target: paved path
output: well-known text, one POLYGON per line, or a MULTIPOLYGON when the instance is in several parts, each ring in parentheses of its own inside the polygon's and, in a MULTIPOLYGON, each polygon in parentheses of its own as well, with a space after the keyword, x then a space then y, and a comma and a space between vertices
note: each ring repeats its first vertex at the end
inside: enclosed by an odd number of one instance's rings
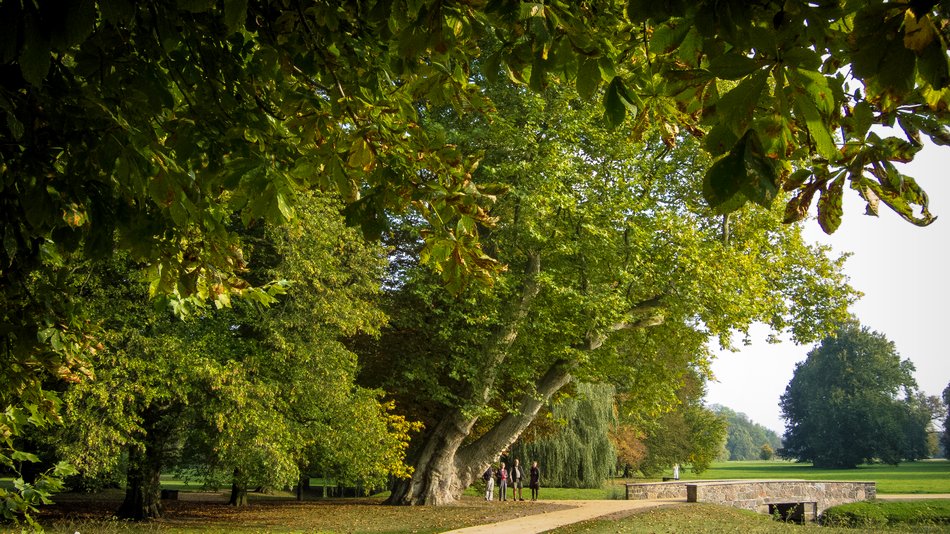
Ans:
POLYGON ((471 527, 451 531, 447 534, 476 534, 481 533, 504 534, 516 534, 541 533, 558 527, 626 511, 650 508, 678 503, 686 503, 685 499, 667 499, 663 500, 606 500, 546 501, 553 503, 574 506, 574 508, 526 516, 501 522, 471 527))

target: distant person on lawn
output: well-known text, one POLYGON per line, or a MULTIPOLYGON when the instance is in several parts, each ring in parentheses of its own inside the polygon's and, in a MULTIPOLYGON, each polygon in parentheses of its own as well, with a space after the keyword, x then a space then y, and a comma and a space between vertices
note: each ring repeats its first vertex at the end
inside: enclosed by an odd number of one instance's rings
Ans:
POLYGON ((487 502, 493 500, 494 478, 493 466, 490 464, 485 472, 484 472, 482 477, 486 484, 485 498, 487 502))
POLYGON ((515 458, 514 464, 511 470, 510 476, 513 500, 518 501, 524 501, 522 493, 523 485, 523 472, 520 466, 520 460, 515 458))
POLYGON ((502 501, 507 501, 507 489, 508 473, 506 469, 506 465, 503 461, 500 465, 498 476, 499 478, 499 499, 502 501))
POLYGON ((533 461, 530 469, 530 473, 529 486, 531 490, 531 500, 534 501, 538 500, 539 492, 540 471, 539 470, 537 461, 533 461))

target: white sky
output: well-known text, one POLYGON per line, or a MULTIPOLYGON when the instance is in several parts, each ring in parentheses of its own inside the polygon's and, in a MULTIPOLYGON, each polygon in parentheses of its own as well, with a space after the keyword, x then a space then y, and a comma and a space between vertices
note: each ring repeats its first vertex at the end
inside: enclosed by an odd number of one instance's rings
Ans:
MULTIPOLYGON (((939 218, 928 227, 920 228, 902 220, 881 202, 879 218, 864 216, 865 204, 855 191, 845 188, 843 223, 832 236, 825 235, 814 219, 807 222, 805 234, 808 239, 831 245, 836 253, 853 252, 844 267, 852 286, 865 294, 851 309, 863 325, 883 334, 894 343, 902 359, 910 359, 916 367, 915 377, 921 392, 939 396, 950 381, 950 337, 943 329, 950 329, 948 307, 950 301, 950 147, 927 146, 903 172, 914 177, 929 195, 931 212, 939 218)), ((713 365, 717 381, 709 384, 706 402, 720 404, 747 415, 751 420, 783 434, 784 425, 777 402, 792 377, 795 364, 804 360, 811 346, 797 346, 787 341, 780 344, 766 344, 767 327, 752 330, 752 344, 736 352, 720 351, 713 365)))

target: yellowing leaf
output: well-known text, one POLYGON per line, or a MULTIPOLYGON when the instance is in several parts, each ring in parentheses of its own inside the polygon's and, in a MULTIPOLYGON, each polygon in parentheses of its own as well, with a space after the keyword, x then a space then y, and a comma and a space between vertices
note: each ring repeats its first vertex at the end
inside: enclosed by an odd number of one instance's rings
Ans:
POLYGON ((928 14, 919 19, 915 16, 912 9, 905 10, 904 25, 904 35, 903 42, 905 47, 919 54, 933 41, 937 34, 936 30, 928 14))

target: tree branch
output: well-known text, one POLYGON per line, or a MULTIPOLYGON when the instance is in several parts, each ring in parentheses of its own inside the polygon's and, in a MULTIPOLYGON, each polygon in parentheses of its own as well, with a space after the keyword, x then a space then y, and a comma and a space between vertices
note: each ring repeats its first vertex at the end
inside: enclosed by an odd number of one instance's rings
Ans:
POLYGON ((656 326, 663 324, 665 320, 663 302, 665 295, 658 295, 640 302, 632 306, 628 313, 628 320, 612 324, 603 332, 588 331, 583 344, 575 345, 574 348, 581 350, 592 351, 600 348, 613 332, 624 330, 638 330, 656 326))
POLYGON ((539 291, 538 278, 540 271, 540 253, 534 252, 528 255, 528 263, 526 267, 526 274, 521 293, 516 305, 510 308, 509 314, 487 342, 485 350, 485 362, 484 371, 481 382, 483 388, 474 395, 479 405, 488 401, 496 376, 497 370, 504 361, 512 345, 518 337, 523 320, 527 315, 539 291))
POLYGON ((535 391, 523 394, 518 410, 507 415, 485 434, 471 443, 459 449, 455 459, 460 478, 466 476, 478 476, 492 460, 503 450, 515 442, 534 419, 541 408, 550 400, 552 396, 572 379, 570 372, 575 363, 565 359, 559 359, 553 363, 535 385, 535 391))

